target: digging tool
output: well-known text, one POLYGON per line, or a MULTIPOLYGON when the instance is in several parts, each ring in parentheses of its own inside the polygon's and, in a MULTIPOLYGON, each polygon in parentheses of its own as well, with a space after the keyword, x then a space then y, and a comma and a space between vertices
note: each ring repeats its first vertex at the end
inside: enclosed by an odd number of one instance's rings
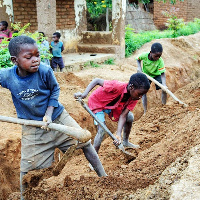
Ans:
MULTIPOLYGON (((50 123, 47 127, 47 128, 64 133, 72 138, 77 140, 77 143, 68 148, 68 149, 64 154, 61 159, 53 169, 53 173, 55 176, 59 175, 59 174, 64 167, 67 161, 72 157, 73 153, 76 149, 78 142, 79 141, 84 143, 91 139, 91 134, 89 131, 77 128, 67 126, 59 124, 54 123, 50 123)), ((11 123, 19 124, 24 125, 30 126, 41 127, 46 125, 46 123, 42 121, 29 120, 16 118, 4 116, 0 116, 0 121, 11 123)))
MULTIPOLYGON (((47 127, 47 128, 64 133, 72 138, 77 140, 81 142, 86 142, 91 139, 91 133, 88 131, 80 128, 71 127, 59 124, 54 123, 50 123, 47 127)), ((46 123, 42 121, 30 120, 15 118, 14 117, 0 116, 0 121, 11 123, 19 124, 23 125, 39 127, 46 126, 46 123)))
POLYGON ((142 73, 146 75, 148 79, 155 83, 157 85, 164 91, 170 95, 173 99, 181 104, 183 104, 183 106, 187 107, 188 105, 183 102, 176 97, 172 92, 161 84, 156 80, 148 75, 142 72, 142 73))
MULTIPOLYGON (((80 98, 78 98, 77 101, 79 101, 82 106, 93 118, 104 130, 111 138, 114 142, 114 140, 118 140, 111 132, 104 123, 100 121, 90 109, 84 101, 80 98)), ((119 149, 120 149, 128 159, 128 160, 132 160, 136 158, 136 157, 129 152, 125 150, 125 149, 122 143, 121 143, 117 146, 118 148, 119 149)))

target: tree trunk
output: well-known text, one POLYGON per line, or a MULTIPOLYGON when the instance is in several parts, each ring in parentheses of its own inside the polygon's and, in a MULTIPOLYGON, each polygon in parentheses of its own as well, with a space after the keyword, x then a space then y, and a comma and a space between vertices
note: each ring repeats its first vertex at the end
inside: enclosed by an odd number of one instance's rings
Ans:
POLYGON ((109 31, 109 8, 107 6, 106 11, 106 31, 109 31))

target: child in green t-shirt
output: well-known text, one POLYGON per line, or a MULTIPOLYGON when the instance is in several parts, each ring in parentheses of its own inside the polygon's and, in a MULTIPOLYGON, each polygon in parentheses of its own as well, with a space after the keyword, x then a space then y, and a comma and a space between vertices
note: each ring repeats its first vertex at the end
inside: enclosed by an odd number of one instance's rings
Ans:
MULTIPOLYGON (((151 50, 152 51, 143 53, 136 58, 138 67, 138 72, 143 72, 148 75, 152 77, 160 83, 166 87, 166 77, 165 72, 166 70, 164 66, 164 62, 162 58, 161 57, 163 50, 162 45, 159 43, 155 43, 151 45, 151 50), (141 68, 141 65, 141 61, 143 61, 143 64, 141 68)), ((142 96, 142 101, 144 109, 144 113, 146 113, 147 107, 147 98, 146 94, 142 96)), ((166 104, 167 96, 166 92, 162 91, 162 95, 161 96, 162 100, 162 104, 166 104)), ((156 85, 156 90, 162 89, 160 87, 156 85)))

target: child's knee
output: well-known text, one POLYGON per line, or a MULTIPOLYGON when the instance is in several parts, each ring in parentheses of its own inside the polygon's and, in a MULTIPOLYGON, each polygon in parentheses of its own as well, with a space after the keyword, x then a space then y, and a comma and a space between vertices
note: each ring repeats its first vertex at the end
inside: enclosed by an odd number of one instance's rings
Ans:
POLYGON ((105 133, 106 133, 105 130, 98 125, 98 129, 97 134, 102 137, 104 137, 105 133))

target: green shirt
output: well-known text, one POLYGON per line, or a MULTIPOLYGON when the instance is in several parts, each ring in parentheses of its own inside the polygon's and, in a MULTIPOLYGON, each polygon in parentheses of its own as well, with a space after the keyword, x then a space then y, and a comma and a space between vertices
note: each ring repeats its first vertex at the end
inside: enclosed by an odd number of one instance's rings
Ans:
POLYGON ((154 77, 160 75, 166 71, 165 67, 164 66, 164 62, 162 58, 160 58, 156 61, 150 61, 148 57, 149 53, 150 52, 146 53, 147 52, 143 53, 136 58, 138 60, 144 61, 143 62, 142 71, 148 75, 152 77, 154 77))

